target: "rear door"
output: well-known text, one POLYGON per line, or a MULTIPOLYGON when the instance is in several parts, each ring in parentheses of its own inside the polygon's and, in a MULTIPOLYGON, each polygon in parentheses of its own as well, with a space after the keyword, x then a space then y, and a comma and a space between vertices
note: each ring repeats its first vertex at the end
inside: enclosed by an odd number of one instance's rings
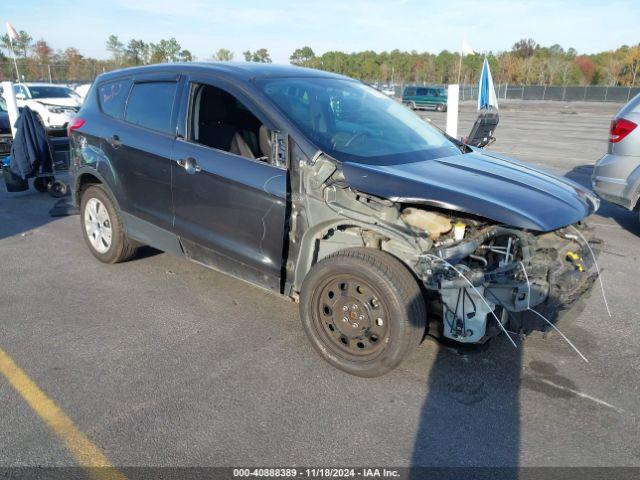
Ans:
MULTIPOLYGON (((271 165, 267 159, 254 159, 203 144, 196 137, 193 126, 199 122, 194 117, 205 116, 194 109, 200 86, 217 89, 230 95, 257 120, 270 130, 274 127, 251 101, 228 83, 207 77, 186 79, 179 122, 182 126, 173 151, 172 173, 173 183, 174 227, 187 256, 191 259, 277 291, 281 289, 280 283, 284 243, 287 188, 287 168, 271 165)), ((241 124, 233 124, 234 120, 218 117, 216 123, 223 129, 243 129, 241 124)), ((217 137, 215 130, 209 133, 217 137)))
POLYGON ((121 192, 120 207, 124 211, 167 230, 172 229, 171 168, 171 153, 175 139, 176 95, 179 79, 177 75, 155 75, 134 77, 125 108, 123 121, 112 122, 112 131, 105 132, 105 142, 116 173, 116 181, 122 183, 117 190, 121 192))

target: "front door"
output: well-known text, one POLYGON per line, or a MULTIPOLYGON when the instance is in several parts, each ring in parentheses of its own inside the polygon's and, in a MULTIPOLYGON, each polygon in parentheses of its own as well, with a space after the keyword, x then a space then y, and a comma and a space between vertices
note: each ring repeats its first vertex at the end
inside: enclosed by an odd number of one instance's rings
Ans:
POLYGON ((269 125, 243 97, 238 97, 208 80, 190 79, 184 101, 185 129, 184 138, 177 138, 173 149, 172 178, 174 214, 174 230, 179 237, 187 256, 191 259, 279 292, 283 255, 287 186, 287 170, 269 163, 267 133, 269 125))

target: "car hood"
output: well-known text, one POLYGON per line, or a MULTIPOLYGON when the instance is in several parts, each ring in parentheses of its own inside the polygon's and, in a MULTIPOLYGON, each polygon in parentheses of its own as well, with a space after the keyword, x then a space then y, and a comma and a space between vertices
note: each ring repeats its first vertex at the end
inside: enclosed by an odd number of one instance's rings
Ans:
POLYGON ((434 159, 389 165, 343 162, 342 167, 346 181, 353 188, 374 195, 408 203, 422 203, 481 216, 509 226, 540 231, 551 231, 579 221, 597 209, 598 201, 590 191, 570 180, 498 154, 475 150, 470 153, 434 159))
POLYGON ((74 107, 79 107, 80 103, 76 98, 72 98, 53 97, 55 98, 45 98, 31 99, 32 101, 41 103, 47 105, 63 106, 74 107))

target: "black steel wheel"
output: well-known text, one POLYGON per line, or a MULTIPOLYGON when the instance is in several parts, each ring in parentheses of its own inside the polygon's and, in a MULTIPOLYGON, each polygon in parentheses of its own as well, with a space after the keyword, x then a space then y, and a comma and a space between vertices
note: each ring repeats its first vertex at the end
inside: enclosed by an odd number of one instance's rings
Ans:
POLYGON ((356 359, 372 358, 379 354, 385 342, 389 337, 389 313, 387 305, 381 299, 381 294, 364 278, 356 273, 332 276, 327 279, 314 297, 314 304, 318 314, 314 319, 317 331, 323 335, 326 342, 331 342, 342 353, 349 358, 356 359))
POLYGON ((329 363, 351 374, 368 377, 379 376, 395 368, 422 338, 425 330, 426 318, 425 304, 417 282, 407 268, 391 255, 371 249, 357 248, 338 252, 324 259, 313 267, 303 283, 300 300, 301 319, 306 332, 313 346, 329 363))

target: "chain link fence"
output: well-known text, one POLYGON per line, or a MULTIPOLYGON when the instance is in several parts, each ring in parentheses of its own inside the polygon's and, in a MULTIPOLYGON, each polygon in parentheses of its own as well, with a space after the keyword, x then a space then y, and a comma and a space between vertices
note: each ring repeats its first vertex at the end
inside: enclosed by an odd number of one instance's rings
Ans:
MULTIPOLYGON (((529 100, 578 101, 625 103, 640 92, 640 87, 600 86, 580 86, 524 85, 496 84, 496 94, 498 99, 529 100)), ((18 63, 21 76, 30 82, 40 81, 71 84, 91 83, 97 75, 105 71, 105 66, 96 61, 86 62, 80 65, 72 65, 64 63, 50 64, 36 64, 19 59, 18 63)), ((15 80, 14 64, 10 61, 0 62, 0 80, 15 80)), ((474 85, 460 85, 460 100, 477 100, 478 86, 474 85)), ((404 85, 395 84, 394 88, 396 97, 401 97, 404 85)))
MULTIPOLYGON (((524 86, 520 85, 498 84, 496 88, 497 99, 530 100, 579 101, 625 103, 636 95, 640 93, 640 87, 600 86, 562 86, 530 85, 524 86)), ((477 100, 478 92, 478 85, 463 85, 460 89, 460 100, 477 100)))

